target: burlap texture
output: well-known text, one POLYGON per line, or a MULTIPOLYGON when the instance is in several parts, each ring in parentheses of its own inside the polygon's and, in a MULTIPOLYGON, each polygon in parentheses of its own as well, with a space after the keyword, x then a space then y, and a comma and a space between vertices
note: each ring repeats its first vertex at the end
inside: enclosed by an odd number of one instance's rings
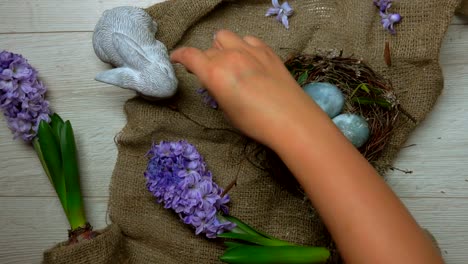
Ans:
MULTIPOLYGON (((231 192, 231 213, 257 228, 284 239, 303 244, 331 247, 331 241, 321 221, 304 197, 286 189, 265 172, 244 159, 246 138, 238 134, 223 117, 222 113, 205 106, 196 91, 199 86, 196 78, 180 67, 175 67, 180 83, 180 90, 176 97, 168 103, 146 101, 140 98, 131 99, 124 105, 128 123, 117 138, 118 158, 111 183, 109 209, 113 226, 93 241, 68 247, 57 247, 45 252, 44 263, 218 263, 224 248, 218 240, 210 240, 195 236, 193 230, 179 221, 177 216, 156 203, 150 193, 146 189, 143 175, 147 162, 145 155, 154 141, 185 139, 196 146, 205 158, 216 182, 221 186, 227 186, 238 174, 238 184, 231 192), (175 105, 179 111, 172 110, 175 105)), ((291 0, 290 4, 297 11, 290 19, 290 31, 286 29, 273 18, 263 16, 272 3, 268 0, 241 0, 233 1, 211 0, 172 0, 151 7, 146 10, 159 24, 159 31, 156 37, 171 49, 184 45, 206 48, 210 46, 213 34, 219 29, 226 28, 243 35, 255 35, 266 41, 283 58, 295 51, 314 52, 316 48, 326 49, 335 48, 344 50, 344 54, 359 57, 371 65, 375 70, 392 80, 400 101, 405 110, 420 122, 433 106, 443 86, 442 74, 438 62, 439 50, 448 25, 461 0, 417 0, 397 2, 391 10, 401 13, 404 18, 402 23, 397 26, 397 36, 391 36, 382 29, 378 12, 371 0, 291 0), (391 41, 393 67, 385 66, 383 55, 385 41, 391 41)), ((399 148, 417 124, 401 115, 399 126, 377 165, 381 172, 391 163, 399 148)), ((340 262, 335 257, 332 262, 340 262)))
POLYGON ((122 234, 119 228, 116 224, 112 224, 102 231, 101 234, 91 241, 82 242, 78 245, 74 246, 67 246, 66 243, 61 243, 54 247, 44 252, 44 263, 68 264, 69 263, 79 264, 92 263, 118 263, 122 257, 120 256, 122 240, 122 234))

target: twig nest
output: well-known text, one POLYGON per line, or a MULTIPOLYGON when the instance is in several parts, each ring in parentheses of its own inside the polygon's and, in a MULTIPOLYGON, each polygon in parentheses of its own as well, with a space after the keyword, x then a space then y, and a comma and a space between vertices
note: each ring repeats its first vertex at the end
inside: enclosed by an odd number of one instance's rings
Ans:
POLYGON ((370 136, 370 129, 368 124, 366 120, 362 117, 358 115, 354 114, 345 113, 337 116, 332 119, 335 124, 341 131, 345 136, 355 147, 360 148, 366 143, 370 136))
POLYGON ((345 100, 342 92, 338 88, 338 87, 332 84, 324 82, 315 82, 306 84, 303 88, 306 93, 318 104, 323 111, 325 111, 330 118, 333 118, 339 114, 340 114, 344 106, 345 100))
POLYGON ((373 162, 377 160, 391 137, 400 111, 404 114, 399 104, 390 82, 372 70, 362 59, 342 56, 342 52, 335 50, 322 51, 317 49, 317 54, 313 55, 305 54, 293 54, 286 60, 285 65, 298 83, 320 106, 330 116, 345 135, 359 150, 368 161, 373 162), (344 105, 340 105, 340 101, 344 101, 344 105), (339 98, 339 92, 344 99, 339 98))

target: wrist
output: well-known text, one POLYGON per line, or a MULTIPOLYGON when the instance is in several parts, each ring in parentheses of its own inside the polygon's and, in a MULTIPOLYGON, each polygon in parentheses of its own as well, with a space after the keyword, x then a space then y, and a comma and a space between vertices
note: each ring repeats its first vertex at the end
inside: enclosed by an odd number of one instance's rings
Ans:
POLYGON ((317 149, 318 146, 321 146, 326 147, 326 142, 330 141, 329 137, 336 134, 337 129, 328 116, 314 103, 312 106, 308 107, 308 110, 293 114, 289 114, 283 118, 281 123, 276 125, 275 132, 268 136, 268 146, 280 155, 282 156, 291 151, 310 152, 317 149), (313 145, 317 146, 312 149, 303 149, 313 145))

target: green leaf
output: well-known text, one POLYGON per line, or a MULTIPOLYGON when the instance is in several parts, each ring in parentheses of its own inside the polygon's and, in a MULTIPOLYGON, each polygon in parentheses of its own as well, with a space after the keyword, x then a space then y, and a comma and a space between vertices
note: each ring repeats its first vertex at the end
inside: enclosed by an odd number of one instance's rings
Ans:
MULTIPOLYGON (((249 226, 249 225, 237 218, 232 216, 221 216, 224 218, 228 221, 237 224, 235 225, 245 233, 253 235, 263 236, 264 237, 275 240, 280 240, 263 232, 257 230, 249 226)), ((235 233, 235 229, 230 231, 235 233)))
POLYGON ((60 136, 61 132, 64 122, 62 119, 58 114, 54 113, 51 117, 51 120, 50 125, 58 140, 59 138, 60 140, 60 136))
POLYGON ((370 94, 370 90, 369 89, 365 83, 362 83, 357 87, 363 90, 367 93, 370 94))
POLYGON ((306 81, 308 77, 308 71, 306 71, 299 76, 297 81, 299 85, 303 85, 306 81))
POLYGON ((390 109, 392 105, 392 104, 387 101, 383 99, 375 99, 364 97, 356 97, 351 100, 362 105, 369 105, 376 104, 385 108, 390 109))
POLYGON ((67 214, 70 224, 72 230, 86 225, 86 220, 80 185, 80 180, 79 169, 77 160, 76 145, 73 130, 70 121, 66 121, 62 127, 60 135, 60 143, 63 168, 63 177, 65 181, 67 196, 67 203, 68 207, 67 214))
POLYGON ((294 245, 290 243, 285 241, 266 238, 262 236, 249 234, 245 234, 229 232, 227 232, 217 235, 218 236, 216 237, 233 239, 240 240, 248 242, 255 244, 266 246, 287 246, 294 245))
POLYGON ((235 242, 225 241, 224 243, 228 248, 228 250, 236 247, 246 245, 244 244, 235 242))
POLYGON ((226 251, 224 255, 220 257, 220 260, 227 263, 238 264, 245 264, 249 263, 254 264, 286 263, 291 264, 299 264, 322 263, 329 259, 330 253, 326 248, 316 247, 288 246, 273 247, 250 245, 240 245, 242 246, 233 247, 226 251))
POLYGON ((353 91, 350 96, 351 99, 356 93, 359 89, 360 89, 366 92, 366 93, 370 94, 370 90, 365 83, 362 83, 358 85, 353 91))
POLYGON ((54 185, 51 174, 44 159, 40 146, 39 142, 38 137, 35 137, 33 140, 33 146, 37 154, 43 168, 45 172, 49 179, 50 183, 54 186, 54 185))
POLYGON ((48 175, 52 182, 63 208, 67 213, 67 205, 65 181, 63 177, 62 168, 62 162, 60 146, 56 137, 50 126, 46 121, 42 120, 39 125, 37 138, 38 138, 41 154, 44 161, 45 166, 50 175, 48 175))

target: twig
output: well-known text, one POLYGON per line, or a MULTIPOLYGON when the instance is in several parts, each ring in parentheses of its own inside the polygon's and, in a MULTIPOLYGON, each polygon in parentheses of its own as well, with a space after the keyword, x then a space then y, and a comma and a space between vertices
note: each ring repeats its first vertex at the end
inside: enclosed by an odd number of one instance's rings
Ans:
POLYGON ((409 119, 414 123, 416 124, 419 122, 409 113, 400 105, 398 105, 398 110, 402 113, 409 119))
POLYGON ((220 196, 223 197, 235 186, 237 186, 238 175, 239 175, 240 170, 241 166, 239 165, 237 173, 234 179, 234 180, 229 183, 221 194, 220 196))
POLYGON ((413 172, 412 170, 402 169, 395 167, 391 166, 393 167, 390 167, 390 170, 394 171, 394 170, 402 172, 406 174, 412 174, 413 172))

